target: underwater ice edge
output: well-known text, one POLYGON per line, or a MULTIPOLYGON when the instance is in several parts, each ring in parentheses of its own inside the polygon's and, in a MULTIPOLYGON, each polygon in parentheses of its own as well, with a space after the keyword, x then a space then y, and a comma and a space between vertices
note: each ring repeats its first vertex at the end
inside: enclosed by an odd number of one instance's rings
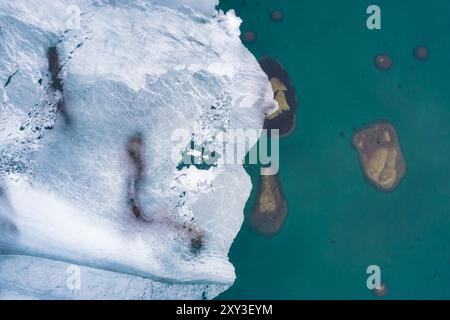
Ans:
POLYGON ((227 259, 228 250, 242 223, 242 212, 252 186, 249 177, 241 166, 219 167, 202 170, 191 167, 180 170, 170 156, 170 132, 178 128, 188 128, 204 141, 210 141, 216 132, 241 128, 262 129, 265 111, 273 108, 272 92, 267 77, 239 39, 240 19, 231 11, 224 13, 215 11, 215 1, 78 1, 75 8, 80 8, 80 28, 68 28, 65 14, 75 3, 67 1, 45 1, 35 4, 25 1, 1 1, 0 21, 2 25, 0 79, 10 79, 3 89, 0 141, 1 177, 0 217, 6 231, 1 233, 0 280, 0 297, 41 299, 134 298, 152 299, 175 298, 212 298, 232 284, 235 278, 234 269, 227 259), (129 178, 126 147, 137 133, 145 143, 143 171, 149 174, 141 181, 139 204, 145 214, 151 212, 151 223, 143 223, 131 214, 126 192, 129 178), (64 90, 56 90, 50 69, 49 49, 54 47, 59 54, 64 90), (204 233, 204 246, 198 254, 188 245, 193 222, 204 233), (79 289, 69 291, 66 281, 72 265, 81 265, 82 283, 79 289), (69 120, 61 121, 61 104, 69 120), (215 116, 210 118, 212 104, 215 116))

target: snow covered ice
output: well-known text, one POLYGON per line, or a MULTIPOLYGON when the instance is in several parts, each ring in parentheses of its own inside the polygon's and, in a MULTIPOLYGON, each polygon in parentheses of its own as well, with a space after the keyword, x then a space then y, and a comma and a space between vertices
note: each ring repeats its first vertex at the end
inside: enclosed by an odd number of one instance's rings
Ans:
POLYGON ((226 13, 215 11, 216 1, 173 0, 135 1, 0 0, 0 147, 0 298, 27 299, 157 299, 174 298, 189 299, 212 298, 232 285, 235 278, 234 269, 226 256, 243 220, 243 209, 252 187, 250 179, 241 165, 230 166, 218 165, 203 170, 194 166, 179 167, 183 150, 175 149, 180 158, 173 157, 173 151, 180 143, 172 140, 172 133, 178 129, 190 130, 196 142, 214 148, 216 134, 233 129, 262 129, 264 113, 274 106, 270 84, 255 59, 242 44, 239 38, 240 19, 231 11, 226 13), (141 218, 136 218, 130 206, 129 191, 133 169, 126 146, 138 135, 142 141, 142 175, 137 192, 141 218), (64 90, 56 90, 49 67, 48 49, 53 47, 58 51, 64 90), (67 284, 72 266, 80 266, 80 288, 71 288, 67 284), (198 250, 192 245, 194 237, 202 239, 198 250))

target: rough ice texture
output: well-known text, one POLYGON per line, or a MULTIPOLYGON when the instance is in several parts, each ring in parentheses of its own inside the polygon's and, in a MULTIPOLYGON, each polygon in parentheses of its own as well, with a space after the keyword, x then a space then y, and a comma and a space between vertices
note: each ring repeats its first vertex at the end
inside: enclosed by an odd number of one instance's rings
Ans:
POLYGON ((144 299, 181 298, 185 299, 212 298, 230 286, 235 278, 234 269, 227 256, 231 244, 242 224, 244 207, 252 186, 249 178, 241 165, 219 165, 203 170, 194 166, 178 168, 183 148, 170 138, 175 129, 188 129, 196 141, 214 150, 216 134, 233 129, 261 129, 265 112, 274 106, 269 82, 256 61, 239 40, 239 20, 232 11, 225 13, 215 11, 216 1, 108 1, 0 0, 0 77, 2 91, 0 119, 0 298, 51 299, 105 299, 109 298, 144 299), (130 170, 125 145, 137 133, 142 134, 146 150, 143 157, 145 178, 141 183, 139 202, 146 221, 134 218, 127 200, 127 187, 130 170), (64 93, 52 89, 46 54, 50 46, 56 46, 61 60, 64 93), (72 264, 81 265, 81 290, 70 291, 66 285, 67 267, 72 264), (188 228, 195 224, 203 235, 203 246, 199 251, 191 249, 188 228), (81 9, 80 28, 73 28, 73 4, 81 9), (62 98, 65 102, 69 125, 57 108, 62 98), (179 157, 173 157, 174 148, 179 157))

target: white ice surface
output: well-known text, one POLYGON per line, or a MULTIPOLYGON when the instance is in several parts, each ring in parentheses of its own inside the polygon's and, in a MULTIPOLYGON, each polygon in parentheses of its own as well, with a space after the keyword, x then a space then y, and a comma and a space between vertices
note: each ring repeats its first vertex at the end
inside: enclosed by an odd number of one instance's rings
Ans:
POLYGON ((216 134, 233 129, 261 129, 265 111, 273 107, 272 92, 267 78, 252 55, 245 48, 239 40, 239 20, 232 11, 225 13, 215 11, 216 1, 171 0, 139 1, 0 0, 0 113, 0 298, 74 299, 139 298, 148 299, 213 297, 231 285, 235 279, 234 268, 226 256, 243 220, 243 210, 252 186, 249 178, 241 165, 212 167, 207 171, 192 166, 178 170, 182 149, 170 139, 175 129, 186 129, 195 134, 195 140, 213 148, 216 134), (142 133, 145 144, 145 179, 139 201, 149 223, 134 218, 127 203, 126 189, 129 166, 126 159, 125 144, 137 132, 142 133), (61 56, 64 96, 71 125, 66 125, 55 107, 62 94, 51 91, 46 54, 48 47, 56 45, 61 56), (82 289, 70 293, 64 285, 69 264, 82 265, 82 289), (199 252, 192 252, 188 231, 177 227, 181 223, 195 223, 204 235, 204 244, 199 252), (81 9, 80 29, 68 29, 68 9, 75 4, 81 9), (180 148, 178 160, 171 157, 174 148, 180 148))

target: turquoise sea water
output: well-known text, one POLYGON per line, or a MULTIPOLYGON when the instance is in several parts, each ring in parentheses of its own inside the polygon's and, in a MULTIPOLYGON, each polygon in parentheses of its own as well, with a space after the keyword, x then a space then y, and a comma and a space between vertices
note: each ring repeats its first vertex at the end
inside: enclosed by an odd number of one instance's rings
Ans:
MULTIPOLYGON (((221 0, 221 9, 234 8, 243 21, 241 31, 254 30, 257 34, 257 41, 245 44, 257 58, 268 55, 278 59, 289 72, 299 98, 296 132, 281 141, 280 177, 288 204, 288 219, 278 236, 269 238, 255 234, 249 223, 249 215, 256 193, 255 187, 245 209, 246 220, 231 249, 230 259, 236 268, 237 280, 219 299, 378 299, 366 287, 366 268, 370 265, 380 265, 382 280, 388 287, 387 299, 450 299, 450 0, 378 0, 382 15, 382 31, 369 31, 366 27, 366 9, 374 1, 356 0, 221 0), (379 192, 364 179, 357 154, 351 145, 352 130, 381 119, 387 119, 396 126, 408 167, 408 172, 399 187, 389 194, 379 192), (372 60, 379 53, 388 53, 394 61, 394 67, 388 72, 377 71, 372 60), (430 58, 423 63, 414 59, 412 52, 416 45, 426 45, 430 51, 430 58), (271 22, 270 13, 274 8, 282 10, 285 16, 281 23, 271 22)), ((246 169, 257 186, 259 168, 250 166, 246 169)))

